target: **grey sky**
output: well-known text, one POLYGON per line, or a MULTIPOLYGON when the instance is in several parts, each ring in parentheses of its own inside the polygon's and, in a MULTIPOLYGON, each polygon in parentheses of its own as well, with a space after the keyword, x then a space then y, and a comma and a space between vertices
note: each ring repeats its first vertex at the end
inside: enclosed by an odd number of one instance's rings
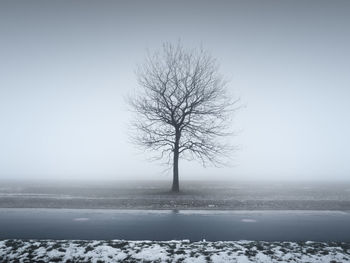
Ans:
POLYGON ((247 106, 236 114, 235 125, 239 135, 232 139, 241 149, 234 154, 234 166, 220 169, 204 169, 195 163, 180 162, 180 178, 251 179, 349 179, 350 171, 350 1, 0 1, 0 178, 90 178, 113 179, 134 177, 156 179, 169 177, 158 164, 145 161, 145 155, 137 151, 127 140, 127 123, 130 117, 123 98, 137 86, 134 73, 137 64, 143 62, 147 49, 158 50, 164 41, 182 41, 186 47, 204 46, 221 63, 221 72, 230 80, 229 87, 247 106))

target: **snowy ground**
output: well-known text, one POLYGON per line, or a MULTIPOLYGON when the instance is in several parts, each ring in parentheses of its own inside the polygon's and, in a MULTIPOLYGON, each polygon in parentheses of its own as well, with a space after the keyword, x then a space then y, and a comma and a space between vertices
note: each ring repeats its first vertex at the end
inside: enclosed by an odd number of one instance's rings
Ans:
POLYGON ((345 243, 293 242, 266 242, 246 241, 224 242, 206 242, 172 241, 162 242, 140 241, 125 241, 121 240, 107 241, 71 241, 33 240, 26 241, 18 240, 4 240, 0 242, 0 262, 89 262, 101 263, 104 262, 240 262, 244 263, 253 262, 325 262, 329 263, 344 262, 350 262, 350 243, 345 243))

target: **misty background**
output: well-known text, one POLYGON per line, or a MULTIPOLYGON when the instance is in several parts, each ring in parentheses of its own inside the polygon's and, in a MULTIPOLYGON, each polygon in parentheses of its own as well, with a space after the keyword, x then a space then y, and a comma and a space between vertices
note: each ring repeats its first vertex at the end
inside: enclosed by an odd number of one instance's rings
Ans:
POLYGON ((231 139, 241 149, 233 154, 233 166, 222 168, 203 168, 195 162, 180 161, 180 181, 184 179, 305 180, 348 180, 350 171, 350 49, 350 1, 97 1, 0 1, 0 179, 166 179, 171 180, 171 172, 163 173, 165 167, 146 161, 147 155, 139 151, 128 140, 128 123, 131 117, 124 98, 138 87, 134 70, 144 59, 148 50, 157 51, 165 41, 175 42, 180 39, 189 48, 202 46, 219 60, 221 73, 230 81, 228 87, 241 101, 244 107, 235 114, 234 125, 237 135, 231 139))

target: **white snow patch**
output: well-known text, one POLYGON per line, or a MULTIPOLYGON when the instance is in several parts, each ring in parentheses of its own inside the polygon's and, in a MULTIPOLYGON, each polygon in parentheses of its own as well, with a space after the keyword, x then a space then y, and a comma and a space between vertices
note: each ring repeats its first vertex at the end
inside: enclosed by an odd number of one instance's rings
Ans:
POLYGON ((254 219, 242 219, 241 222, 250 223, 255 223, 258 221, 254 219))
POLYGON ((88 221, 91 219, 87 218, 74 218, 73 221, 88 221))

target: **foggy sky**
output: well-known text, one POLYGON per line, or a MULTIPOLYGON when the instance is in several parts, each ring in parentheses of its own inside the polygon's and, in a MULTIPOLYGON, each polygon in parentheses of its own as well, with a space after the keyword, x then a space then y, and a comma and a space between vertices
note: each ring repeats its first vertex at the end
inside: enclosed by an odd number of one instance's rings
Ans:
POLYGON ((171 173, 163 173, 164 167, 146 161, 146 155, 128 142, 128 122, 130 118, 124 98, 137 87, 134 71, 145 57, 147 50, 153 51, 159 49, 164 41, 176 42, 180 39, 189 48, 202 46, 219 60, 221 73, 230 80, 229 88, 246 106, 236 113, 234 124, 238 135, 231 140, 241 149, 235 153, 232 168, 203 168, 197 163, 180 162, 180 179, 317 179, 350 179, 350 1, 0 1, 0 179, 17 178, 125 179, 132 178, 157 179, 170 179, 171 173))

